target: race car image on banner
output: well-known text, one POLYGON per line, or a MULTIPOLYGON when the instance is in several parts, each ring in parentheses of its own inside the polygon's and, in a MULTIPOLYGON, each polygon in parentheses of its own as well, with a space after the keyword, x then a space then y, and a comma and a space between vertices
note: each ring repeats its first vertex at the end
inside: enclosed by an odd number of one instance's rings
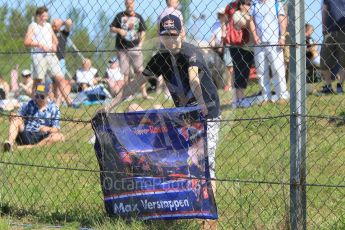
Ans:
POLYGON ((210 179, 207 151, 206 121, 201 117, 197 108, 173 108, 166 109, 124 113, 99 113, 93 118, 92 123, 96 138, 95 149, 100 168, 100 180, 104 197, 105 209, 110 216, 126 218, 151 219, 173 219, 188 218, 217 219, 218 215, 210 179))

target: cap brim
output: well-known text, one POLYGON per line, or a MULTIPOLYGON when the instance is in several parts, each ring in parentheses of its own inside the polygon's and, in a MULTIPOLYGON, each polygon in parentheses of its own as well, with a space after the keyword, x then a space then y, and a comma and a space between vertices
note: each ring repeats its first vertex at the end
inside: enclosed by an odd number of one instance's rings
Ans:
POLYGON ((36 91, 35 94, 48 95, 50 93, 46 92, 36 91))
POLYGON ((176 29, 172 29, 168 30, 163 30, 165 31, 160 32, 160 36, 177 36, 181 33, 176 29))

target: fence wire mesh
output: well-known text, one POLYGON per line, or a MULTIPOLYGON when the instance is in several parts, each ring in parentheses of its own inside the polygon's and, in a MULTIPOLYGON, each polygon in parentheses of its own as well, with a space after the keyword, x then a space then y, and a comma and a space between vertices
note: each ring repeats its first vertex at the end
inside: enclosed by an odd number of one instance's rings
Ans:
MULTIPOLYGON (((31 119, 22 115, 13 115, 31 96, 32 80, 26 77, 30 72, 65 88, 70 98, 75 99, 72 107, 58 92, 53 95, 59 102, 61 132, 65 139, 50 145, 15 147, 13 151, 0 153, 0 214, 10 214, 18 217, 29 216, 46 223, 59 224, 76 221, 83 226, 93 226, 106 220, 99 177, 100 172, 93 145, 94 137, 90 119, 130 81, 136 82, 141 60, 144 68, 165 43, 160 36, 157 20, 168 4, 179 3, 177 8, 183 16, 182 37, 185 42, 192 43, 202 54, 209 68, 217 90, 220 100, 221 115, 219 136, 216 153, 216 200, 219 216, 218 229, 287 229, 291 227, 291 186, 291 165, 295 164, 290 156, 292 143, 291 134, 294 130, 290 123, 293 118, 302 118, 306 120, 307 140, 299 143, 306 148, 306 183, 297 185, 306 190, 306 223, 307 228, 340 229, 345 228, 344 209, 344 155, 345 151, 344 132, 345 117, 343 93, 345 32, 345 1, 273 1, 196 1, 190 0, 168 1, 74 1, 0 1, 0 60, 1 66, 0 91, 1 95, 0 134, 3 143, 10 138, 11 130, 10 120, 17 118, 31 119), (35 52, 24 46, 32 21, 40 20, 35 14, 37 8, 44 5, 49 9, 49 23, 54 24, 53 19, 61 19, 62 29, 69 29, 63 60, 66 82, 56 77, 60 72, 54 67, 62 65, 57 62, 45 73, 38 72, 41 68, 33 63, 34 55, 45 55, 51 52, 36 44, 37 38, 30 40, 35 52), (125 56, 115 42, 120 36, 126 37, 127 41, 140 40, 132 49, 133 55, 128 58, 133 68, 126 68, 125 56), (129 7, 133 2, 136 16, 141 15, 145 26, 120 19, 116 23, 115 16, 129 7), (102 93, 105 104, 100 104, 80 93, 86 87, 94 87, 94 83, 103 87, 102 93), (290 89, 302 77, 307 82, 299 90, 306 88, 306 96, 298 99, 290 89), (302 101, 306 101, 306 114, 293 112, 291 105, 302 106, 302 101), (303 22, 303 28, 291 34, 296 22, 303 22), (304 5, 304 11, 297 14, 290 12, 300 5, 304 5), (302 57, 293 54, 300 49, 306 50, 302 57), (131 29, 145 31, 145 37, 140 33, 131 33, 131 29), (301 43, 294 42, 301 33, 304 39, 301 43), (300 72, 291 71, 291 65, 296 65, 300 72), (117 26, 128 31, 118 31, 117 26), (240 41, 235 41, 240 35, 240 41)), ((113 112, 152 108, 158 103, 163 108, 175 107, 172 98, 159 80, 150 79, 143 88, 131 92, 132 96, 115 108, 113 112)), ((170 228, 201 228, 198 222, 172 222, 170 228)), ((163 228, 167 225, 162 222, 138 224, 137 228, 163 228)), ((17 123, 11 128, 17 132, 17 123)), ((298 132, 296 139, 301 140, 298 132)))

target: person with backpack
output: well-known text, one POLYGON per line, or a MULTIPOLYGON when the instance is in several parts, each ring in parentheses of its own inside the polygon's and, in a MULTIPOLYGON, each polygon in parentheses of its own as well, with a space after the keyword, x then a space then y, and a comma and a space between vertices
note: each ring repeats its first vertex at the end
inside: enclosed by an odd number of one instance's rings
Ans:
MULTIPOLYGON (((245 18, 245 22, 248 22, 249 19, 248 12, 251 2, 250 0, 238 0, 227 5, 225 12, 226 16, 227 14, 228 21, 224 31, 223 29, 223 43, 231 46, 224 49, 229 49, 233 61, 234 71, 234 79, 235 97, 232 103, 233 107, 240 107, 245 108, 251 106, 248 100, 244 100, 245 96, 245 90, 247 87, 250 72, 250 68, 253 62, 253 54, 248 47, 244 46, 250 42, 250 34, 247 28, 247 23, 242 24, 238 27, 238 22, 235 23, 234 17, 235 13, 245 18)), ((242 23, 242 18, 239 18, 242 23)))
POLYGON ((255 63, 257 75, 261 89, 261 95, 258 99, 259 104, 265 104, 270 102, 274 102, 280 104, 284 104, 288 102, 289 98, 285 76, 285 70, 283 48, 285 45, 285 38, 287 23, 287 18, 282 4, 276 0, 258 0, 253 2, 249 12, 251 17, 249 26, 254 38, 254 43, 259 46, 254 47, 255 63), (271 68, 273 77, 272 78, 272 84, 275 89, 276 95, 272 97, 270 80, 269 75, 269 65, 271 68))

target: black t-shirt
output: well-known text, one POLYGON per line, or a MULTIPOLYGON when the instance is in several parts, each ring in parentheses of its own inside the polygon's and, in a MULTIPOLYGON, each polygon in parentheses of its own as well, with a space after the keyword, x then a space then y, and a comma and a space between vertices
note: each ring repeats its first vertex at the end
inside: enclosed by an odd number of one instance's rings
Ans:
POLYGON ((110 27, 120 28, 126 30, 128 34, 124 37, 122 37, 118 34, 117 33, 116 40, 116 48, 119 49, 125 49, 132 48, 138 46, 139 42, 140 42, 141 32, 145 31, 146 29, 145 23, 143 19, 139 14, 135 13, 134 17, 129 15, 126 12, 126 11, 118 13, 115 18, 111 24, 110 27))
POLYGON ((210 72, 204 59, 200 51, 194 46, 188 43, 183 43, 180 53, 172 54, 170 52, 162 50, 152 57, 145 69, 143 73, 146 77, 155 76, 157 77, 162 75, 171 94, 173 100, 176 107, 194 106, 197 105, 197 101, 191 89, 188 74, 188 68, 195 66, 199 68, 199 75, 203 98, 208 109, 208 114, 207 118, 217 118, 220 114, 220 104, 217 89, 212 79, 210 72))
POLYGON ((59 60, 64 59, 64 55, 67 41, 68 35, 69 37, 70 32, 66 31, 67 30, 63 30, 56 33, 56 34, 58 41, 57 51, 56 54, 59 60))

